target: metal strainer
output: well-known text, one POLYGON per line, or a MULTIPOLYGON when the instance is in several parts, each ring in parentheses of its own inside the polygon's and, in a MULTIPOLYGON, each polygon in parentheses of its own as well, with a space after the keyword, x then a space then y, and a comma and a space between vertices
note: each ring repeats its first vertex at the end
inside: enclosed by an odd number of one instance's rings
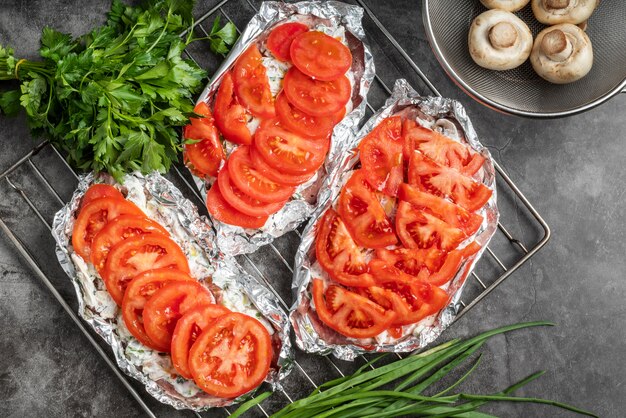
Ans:
MULTIPOLYGON (((435 55, 448 74, 469 95, 483 104, 516 115, 545 118, 566 116, 585 111, 606 101, 620 92, 626 93, 626 0, 603 0, 590 19, 587 32, 591 40, 594 52, 594 63, 591 72, 581 80, 567 85, 554 85, 540 78, 533 70, 529 60, 516 69, 505 71, 486 70, 474 63, 468 51, 467 41, 470 24, 475 17, 486 10, 478 0, 453 1, 449 0, 423 0, 423 12, 425 29, 435 55)), ((515 14, 527 23, 534 36, 546 27, 534 19, 530 5, 515 14)))

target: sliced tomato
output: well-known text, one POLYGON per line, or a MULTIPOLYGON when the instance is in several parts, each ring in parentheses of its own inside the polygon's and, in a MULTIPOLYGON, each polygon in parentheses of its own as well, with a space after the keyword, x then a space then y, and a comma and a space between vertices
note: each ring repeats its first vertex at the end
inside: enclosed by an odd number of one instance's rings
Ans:
POLYGON ((254 167, 266 177, 271 180, 288 186, 297 186, 306 182, 315 174, 315 172, 298 175, 293 175, 282 172, 278 169, 271 166, 261 156, 258 150, 254 146, 250 148, 250 157, 254 167))
POLYGON ((351 87, 350 82, 347 77, 342 76, 332 81, 315 80, 303 73, 295 67, 292 67, 286 74, 283 80, 283 91, 291 104, 302 111, 316 117, 335 115, 344 108, 350 99, 351 95, 351 87))
POLYGON ((403 180, 403 166, 401 132, 401 119, 398 115, 384 119, 361 142, 359 146, 361 164, 366 174, 366 178, 373 187, 390 196, 396 196, 398 188, 403 180))
POLYGON ((101 231, 108 222, 119 216, 124 214, 144 216, 144 213, 134 204, 124 199, 120 199, 116 197, 103 197, 94 200, 83 206, 79 213, 74 225, 72 236, 72 245, 77 254, 79 255, 86 261, 90 260, 91 250, 91 244, 97 233, 101 231))
POLYGON ((221 398, 234 398, 247 392, 259 386, 267 376, 273 356, 271 338, 266 328, 257 320, 244 314, 232 312, 218 318, 205 329, 193 345, 189 353, 188 363, 192 376, 200 388, 211 395, 221 398))
POLYGON ((148 235, 139 235, 125 240, 119 243, 110 250, 102 274, 106 286, 111 296, 118 305, 122 305, 125 290, 129 282, 139 274, 148 270, 163 268, 175 268, 184 272, 189 273, 189 266, 185 255, 179 246, 169 238, 160 234, 150 234, 148 235))
POLYGON ((161 234, 168 237, 169 233, 159 223, 143 216, 129 215, 121 215, 109 222, 94 238, 91 247, 91 261, 95 268, 100 273, 103 271, 110 249, 125 239, 141 235, 152 234, 161 234))
POLYGON ((239 104, 234 95, 234 84, 231 72, 225 74, 217 92, 213 112, 216 125, 222 135, 227 140, 239 144, 250 144, 252 141, 252 135, 247 125, 248 121, 248 115, 245 108, 239 104))
POLYGON ((172 337, 177 321, 188 311, 198 306, 210 304, 214 303, 214 298, 210 291, 195 280, 189 281, 177 281, 166 284, 155 292, 145 305, 143 311, 143 317, 145 330, 150 339, 163 351, 170 352, 172 337))
POLYGON ((237 189, 254 199, 264 202, 272 203, 285 201, 291 197, 295 191, 295 187, 287 186, 272 180, 265 176, 253 163, 250 157, 250 147, 246 146, 239 146, 230 156, 228 162, 229 179, 237 189))
POLYGON ((124 199, 124 197, 120 191, 112 185, 104 184, 94 184, 86 191, 81 201, 80 207, 83 207, 92 201, 99 198, 106 197, 116 198, 120 199, 124 199))
POLYGON ((204 305, 199 305, 187 311, 177 322, 172 336, 171 347, 171 351, 172 363, 181 376, 187 379, 193 379, 188 366, 188 358, 190 349, 200 335, 210 324, 223 315, 230 313, 228 309, 223 306, 214 304, 208 304, 204 305))
POLYGON ((271 118, 275 116, 274 101, 270 88, 269 82, 266 69, 262 61, 262 56, 256 44, 253 44, 238 58, 234 65, 233 72, 234 90, 241 104, 246 108, 254 115, 263 118, 271 118))
POLYGON ((358 247, 348 232, 343 222, 333 209, 329 208, 318 224, 318 230, 316 236, 316 257, 322 268, 337 282, 346 286, 357 287, 370 286, 374 283, 369 271, 366 258, 362 249, 358 247))
POLYGON ((446 252, 434 248, 428 249, 419 249, 397 248, 392 250, 382 249, 376 250, 376 258, 381 260, 388 264, 393 266, 410 275, 415 277, 419 280, 427 280, 432 272, 437 272, 443 264, 446 258, 446 252))
POLYGON ((372 338, 384 331, 396 320, 396 313, 392 310, 387 310, 363 296, 336 285, 330 285, 324 292, 324 282, 319 279, 314 279, 312 285, 312 291, 315 309, 320 320, 330 328, 347 337, 354 338, 372 338))
POLYGON ((437 248, 446 251, 450 251, 456 248, 466 237, 465 233, 461 230, 452 226, 432 215, 413 207, 411 204, 401 201, 398 206, 395 223, 396 227, 396 231, 401 242, 408 248, 437 248))
POLYGON ((195 113, 203 115, 205 118, 190 118, 190 124, 183 128, 183 134, 184 138, 199 141, 192 144, 185 144, 184 156, 186 163, 191 170, 202 177, 206 175, 216 177, 221 162, 225 157, 223 147, 219 139, 219 133, 216 126, 208 105, 204 102, 200 102, 194 109, 195 113))
POLYGON ((320 31, 308 31, 297 36, 291 44, 290 51, 290 55, 293 62, 296 67, 305 74, 316 79, 326 81, 334 80, 342 76, 348 71, 352 64, 352 55, 348 47, 338 40, 320 31))
POLYGON ((361 169, 355 171, 343 188, 339 198, 337 211, 355 242, 359 245, 370 248, 382 248, 391 245, 396 244, 398 240, 394 232, 392 224, 376 195, 367 182, 365 171, 361 169))
POLYGON ((441 165, 453 168, 468 176, 475 174, 482 166, 485 160, 483 156, 473 150, 468 146, 445 136, 440 133, 418 125, 416 121, 407 119, 403 123, 404 153, 404 159, 409 160, 413 151, 418 150, 441 165))
POLYGON ((445 199, 419 190, 419 189, 408 184, 402 184, 399 189, 398 198, 409 203, 414 207, 431 214, 452 226, 461 229, 467 237, 478 231, 483 221, 483 216, 468 211, 462 207, 451 202, 445 199))
POLYGON ((255 133, 254 146, 264 160, 271 166, 277 170, 292 175, 299 175, 310 174, 318 170, 324 162, 330 143, 329 139, 315 140, 306 138, 293 133, 284 128, 275 119, 263 122, 255 133))
MULTIPOLYGON (((281 124, 289 130, 299 135, 311 138, 327 138, 331 133, 338 117, 335 115, 316 117, 308 114, 291 105, 286 97, 284 92, 281 92, 276 99, 276 110, 277 116, 281 124)), ((340 110, 342 117, 345 110, 340 110)))
POLYGON ((231 206, 223 197, 219 188, 219 183, 215 182, 209 190, 207 197, 207 208, 210 214, 217 220, 225 223, 231 225, 239 226, 243 228, 257 229, 263 227, 267 221, 268 217, 253 217, 242 213, 231 206))
POLYGON ((478 182, 454 169, 443 166, 427 157, 419 151, 414 151, 410 163, 408 172, 409 184, 417 186, 420 190, 434 194, 438 196, 447 197, 457 204, 469 211, 475 211, 483 207, 488 202, 493 192, 483 184, 478 182))
POLYGON ((290 47, 295 37, 309 30, 308 26, 297 22, 290 22, 275 27, 270 33, 266 43, 267 47, 274 56, 276 58, 281 61, 290 61, 290 47))
POLYGON ((448 282, 456 275, 463 262, 468 258, 478 252, 481 248, 479 244, 474 241, 462 249, 452 251, 446 255, 445 260, 439 270, 430 274, 427 280, 431 284, 439 286, 448 282))
POLYGON ((167 351, 168 347, 162 347, 157 345, 146 333, 143 320, 143 310, 146 304, 155 292, 161 288, 166 284, 176 281, 184 281, 195 280, 187 273, 176 269, 168 268, 163 269, 149 270, 138 275, 130 281, 125 292, 122 304, 122 314, 125 325, 133 336, 143 344, 152 349, 160 351, 167 351))

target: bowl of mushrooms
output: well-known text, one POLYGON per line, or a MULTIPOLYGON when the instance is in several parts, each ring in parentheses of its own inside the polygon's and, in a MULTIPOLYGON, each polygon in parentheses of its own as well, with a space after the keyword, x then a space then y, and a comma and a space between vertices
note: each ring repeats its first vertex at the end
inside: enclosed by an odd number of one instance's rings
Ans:
POLYGON ((618 0, 479 0, 452 1, 446 0, 423 0, 423 13, 425 29, 435 55, 448 75, 469 95, 485 105, 507 113, 531 117, 548 118, 567 116, 587 110, 626 90, 626 1, 618 0))

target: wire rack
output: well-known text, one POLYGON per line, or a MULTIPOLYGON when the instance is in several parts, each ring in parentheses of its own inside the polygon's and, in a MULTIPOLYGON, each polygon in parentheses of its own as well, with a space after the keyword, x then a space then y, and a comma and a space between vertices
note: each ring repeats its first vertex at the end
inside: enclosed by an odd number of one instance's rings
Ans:
MULTIPOLYGON (((138 383, 124 376, 114 363, 110 349, 76 316, 77 306, 72 287, 67 278, 57 265, 53 252, 54 244, 50 231, 53 216, 69 199, 77 183, 78 175, 66 162, 57 149, 45 142, 41 142, 0 174, 0 190, 9 209, 0 211, 0 229, 33 271, 58 302, 112 372, 148 416, 171 416, 175 412, 151 398, 138 383), (33 214, 39 222, 31 222, 33 214)), ((550 228, 500 165, 496 163, 499 200, 502 221, 484 256, 478 264, 465 288, 457 320, 485 297, 545 245, 550 237, 550 228)), ((391 91, 389 87, 395 78, 405 77, 423 94, 439 95, 438 91, 411 57, 400 45, 369 7, 361 0, 353 0, 365 9, 364 25, 373 51, 378 74, 368 96, 368 116, 382 104, 391 91)), ((250 416, 266 417, 280 408, 307 393, 326 380, 351 373, 365 361, 363 357, 352 363, 340 361, 333 358, 307 355, 297 350, 294 370, 284 383, 285 388, 249 412, 250 416)), ((292 261, 300 239, 300 231, 293 231, 253 254, 241 256, 239 260, 246 270, 261 279, 279 299, 283 308, 288 311, 291 301, 292 261)), ((234 23, 240 31, 259 8, 260 0, 221 0, 196 19, 194 30, 200 38, 207 35, 206 27, 218 16, 234 23)), ((187 172, 181 167, 174 167, 167 177, 203 210, 202 199, 187 172)), ((208 45, 201 41, 189 47, 188 56, 209 71, 217 69, 220 60, 208 52, 208 45)), ((213 417, 230 415, 232 408, 220 408, 201 414, 186 411, 181 416, 213 417)))

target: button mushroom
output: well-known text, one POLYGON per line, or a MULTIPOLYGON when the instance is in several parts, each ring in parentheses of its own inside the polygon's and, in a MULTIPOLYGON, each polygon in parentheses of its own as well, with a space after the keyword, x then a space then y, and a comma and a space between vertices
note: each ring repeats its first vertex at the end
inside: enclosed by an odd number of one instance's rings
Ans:
POLYGON ((576 25, 570 24, 560 24, 545 29, 537 35, 530 58, 531 63, 535 71, 543 78, 550 82, 558 84, 570 83, 580 79, 590 72, 593 62, 593 55, 592 44, 586 33, 576 25))
POLYGON ((474 19, 470 28, 468 39, 469 51, 472 58, 479 66, 494 70, 507 70, 515 68, 522 64, 529 57, 533 42, 532 35, 527 25, 520 19, 510 12, 495 9, 484 12, 474 19))
POLYGON ((599 3, 599 0, 532 0, 532 9, 535 16, 539 22, 549 25, 559 24, 564 23, 579 24, 587 20, 591 15, 599 3))
POLYGON ((528 4, 531 0, 480 0, 483 5, 489 9, 499 9, 511 12, 514 12, 520 10, 528 4))

